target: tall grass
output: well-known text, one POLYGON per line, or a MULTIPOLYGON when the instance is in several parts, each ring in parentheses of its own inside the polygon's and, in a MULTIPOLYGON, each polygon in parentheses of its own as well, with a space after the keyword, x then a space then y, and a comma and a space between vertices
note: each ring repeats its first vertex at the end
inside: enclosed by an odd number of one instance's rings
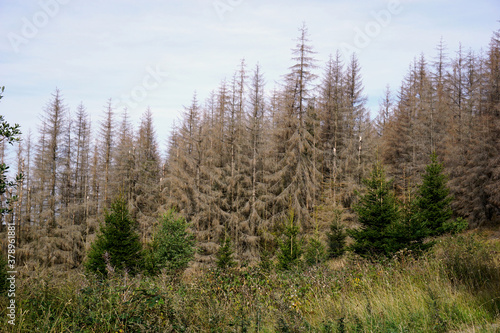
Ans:
POLYGON ((256 268, 236 268, 223 271, 216 269, 192 270, 180 277, 161 275, 155 278, 114 276, 104 282, 87 278, 78 272, 71 272, 66 278, 51 277, 46 273, 19 279, 17 296, 18 308, 15 328, 8 325, 5 309, 7 298, 1 298, 0 328, 2 332, 441 332, 460 331, 493 332, 500 330, 500 279, 497 250, 477 235, 443 238, 427 256, 417 259, 405 253, 392 260, 375 264, 347 256, 320 266, 288 272, 256 268))

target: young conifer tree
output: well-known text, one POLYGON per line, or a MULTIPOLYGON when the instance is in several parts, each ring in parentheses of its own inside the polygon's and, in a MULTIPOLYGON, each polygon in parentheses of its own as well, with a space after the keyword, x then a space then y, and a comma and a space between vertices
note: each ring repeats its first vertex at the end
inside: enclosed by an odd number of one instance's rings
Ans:
POLYGON ((320 239, 319 235, 315 235, 309 239, 304 250, 304 256, 305 262, 308 266, 312 266, 317 265, 325 261, 327 257, 327 250, 325 246, 320 239))
POLYGON ((190 261, 194 258, 195 250, 195 240, 193 235, 188 232, 188 224, 183 216, 177 215, 173 209, 172 209, 160 217, 160 228, 155 234, 151 246, 150 256, 151 260, 149 269, 152 273, 156 273, 161 269, 166 268, 167 271, 172 273, 181 272, 187 267, 190 261))
POLYGON ((451 218, 452 214, 451 203, 453 199, 449 194, 449 190, 446 186, 446 177, 443 173, 443 165, 437 161, 437 156, 435 152, 431 156, 431 163, 427 165, 425 173, 423 176, 423 182, 419 189, 416 203, 418 211, 418 215, 422 222, 426 224, 429 236, 437 236, 446 232, 446 227, 445 223, 451 218))
POLYGON ((336 258, 341 256, 344 254, 346 247, 346 239, 347 235, 345 232, 343 227, 340 222, 340 218, 335 218, 330 225, 330 231, 327 235, 328 243, 328 258, 336 258))
POLYGON ((223 269, 229 268, 234 266, 237 264, 236 263, 233 258, 234 251, 233 251, 231 243, 231 238, 226 234, 225 238, 224 238, 218 251, 216 254, 216 264, 218 268, 223 269))
POLYGON ((85 265, 88 271, 105 277, 107 270, 107 265, 118 271, 127 271, 134 276, 140 270, 142 263, 142 248, 136 228, 136 222, 131 219, 127 206, 126 199, 119 197, 112 202, 110 210, 105 213, 105 224, 101 226, 100 232, 89 250, 87 261, 85 265))
POLYGON ((288 270, 300 263, 300 258, 303 252, 302 240, 299 238, 299 234, 300 228, 297 223, 293 209, 290 210, 282 237, 278 239, 279 250, 278 255, 278 267, 284 270, 288 270))
POLYGON ((414 255, 419 255, 432 246, 434 242, 425 242, 428 234, 428 230, 425 222, 418 216, 418 208, 416 207, 415 200, 409 200, 405 203, 402 202, 399 220, 392 231, 392 236, 394 240, 391 244, 390 250, 392 254, 401 250, 405 250, 414 255))
POLYGON ((394 247, 392 233, 392 227, 398 221, 399 215, 399 210, 393 193, 391 189, 391 183, 386 180, 384 169, 380 163, 374 165, 370 178, 362 180, 366 188, 366 193, 361 196, 359 203, 355 208, 361 228, 349 230, 349 234, 354 240, 354 244, 351 245, 351 249, 356 253, 364 257, 372 258, 391 255, 391 251, 394 247))

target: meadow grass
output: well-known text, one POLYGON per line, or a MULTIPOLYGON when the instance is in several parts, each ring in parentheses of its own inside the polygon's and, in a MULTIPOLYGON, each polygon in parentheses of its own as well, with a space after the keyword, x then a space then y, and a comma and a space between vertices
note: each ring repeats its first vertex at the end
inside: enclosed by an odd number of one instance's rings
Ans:
POLYGON ((500 331, 500 279, 498 242, 492 243, 474 233, 464 236, 445 237, 439 240, 432 251, 419 259, 405 252, 392 259, 374 263, 350 256, 313 267, 303 268, 292 271, 265 270, 258 267, 241 267, 223 271, 213 268, 189 270, 182 276, 160 275, 152 278, 143 276, 131 277, 114 275, 103 281, 87 277, 78 270, 59 276, 52 276, 45 269, 18 280, 16 326, 9 325, 5 310, 8 299, 1 296, 0 328, 2 332, 496 332, 500 331))

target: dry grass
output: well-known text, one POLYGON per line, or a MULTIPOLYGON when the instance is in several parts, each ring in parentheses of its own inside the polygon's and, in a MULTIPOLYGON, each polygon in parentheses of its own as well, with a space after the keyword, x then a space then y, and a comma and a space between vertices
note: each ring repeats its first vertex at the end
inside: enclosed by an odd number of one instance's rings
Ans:
MULTIPOLYGON (((104 282, 88 279, 77 270, 62 276, 43 269, 20 277, 17 296, 18 306, 17 326, 10 328, 6 321, 5 310, 1 312, 0 325, 10 332, 55 332, 117 332, 121 329, 125 332, 493 332, 498 331, 500 319, 500 280, 497 244, 475 235, 444 238, 430 255, 417 259, 402 254, 398 259, 375 264, 347 256, 323 265, 294 272, 266 271, 256 267, 223 271, 191 267, 180 277, 161 275, 152 279, 143 277, 125 278, 116 276, 104 282)), ((1 298, 2 310, 7 299, 1 298)))

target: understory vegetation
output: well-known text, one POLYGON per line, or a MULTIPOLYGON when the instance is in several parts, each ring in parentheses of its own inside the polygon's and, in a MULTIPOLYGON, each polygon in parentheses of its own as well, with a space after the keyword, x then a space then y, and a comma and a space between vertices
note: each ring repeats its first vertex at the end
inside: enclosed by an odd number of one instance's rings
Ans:
POLYGON ((499 243, 490 239, 483 232, 441 237, 431 251, 417 259, 409 253, 400 252, 393 258, 373 263, 350 254, 310 267, 300 266, 288 271, 250 267, 188 269, 181 275, 163 273, 154 277, 111 274, 107 280, 95 280, 78 269, 60 276, 46 269, 31 271, 19 280, 17 298, 19 306, 17 326, 7 325, 5 313, 7 298, 1 297, 0 326, 15 332, 449 332, 457 331, 496 332, 500 327, 500 292, 499 243))

